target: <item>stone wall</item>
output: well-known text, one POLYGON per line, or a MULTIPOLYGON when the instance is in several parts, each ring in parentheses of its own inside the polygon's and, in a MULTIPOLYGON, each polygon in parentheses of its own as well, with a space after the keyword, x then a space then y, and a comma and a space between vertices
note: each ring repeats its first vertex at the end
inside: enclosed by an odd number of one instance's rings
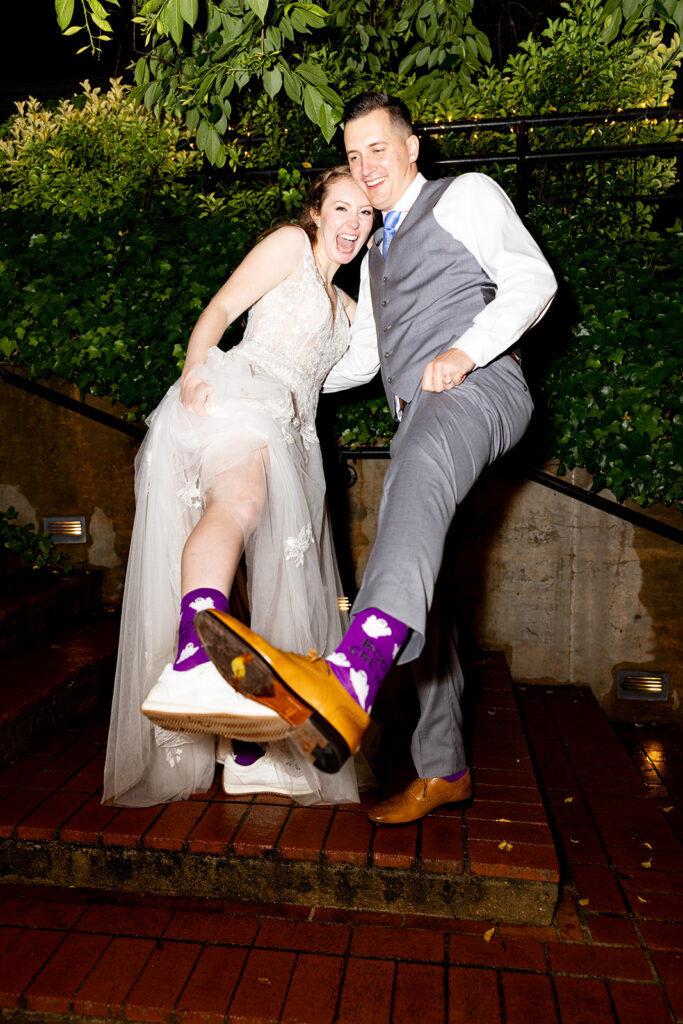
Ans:
MULTIPOLYGON (((456 524, 458 559, 454 588, 462 641, 505 652, 514 678, 520 682, 549 685, 573 684, 590 686, 603 707, 613 718, 673 721, 683 721, 683 635, 680 624, 683 605, 683 547, 531 481, 494 469, 485 475, 459 511, 456 524), (669 672, 670 698, 666 703, 616 700, 617 671, 627 669, 669 672)), ((360 580, 371 547, 386 461, 356 461, 358 480, 348 493, 348 517, 356 583, 360 580)), ((662 506, 648 509, 647 514, 683 529, 683 515, 662 506)), ((587 489, 591 480, 582 470, 568 476, 569 481, 587 489)))
MULTIPOLYGON (((680 610, 683 605, 683 547, 527 480, 494 469, 482 479, 458 513, 459 556, 454 588, 462 636, 483 647, 505 651, 515 680, 547 685, 572 683, 591 686, 603 707, 615 718, 682 720, 683 673, 680 610), (667 703, 616 701, 616 673, 621 668, 669 671, 671 696, 667 703)), ((83 559, 104 571, 104 597, 107 602, 120 601, 134 512, 133 464, 138 442, 99 424, 0 382, 0 429, 3 441, 0 468, 0 507, 16 506, 23 521, 41 526, 43 515, 85 514, 89 542, 61 549, 76 560, 83 559)), ((330 496, 342 572, 350 596, 359 583, 373 543, 386 460, 351 461, 358 481, 346 491, 332 459, 329 466, 330 496)), ((658 507, 647 512, 683 529, 683 516, 674 510, 658 507)), ((585 474, 576 473, 571 481, 585 487, 590 483, 585 474)))
MULTIPOLYGON (((120 603, 134 512, 133 464, 138 442, 103 425, 4 383, 0 383, 0 508, 16 507, 21 523, 30 522, 41 531, 43 515, 85 515, 87 536, 85 544, 65 545, 59 548, 67 559, 101 569, 103 573, 103 597, 106 603, 120 603)), ((74 398, 80 397, 76 389, 56 380, 49 384, 74 398)), ((117 411, 107 402, 89 398, 91 403, 109 412, 117 411)))

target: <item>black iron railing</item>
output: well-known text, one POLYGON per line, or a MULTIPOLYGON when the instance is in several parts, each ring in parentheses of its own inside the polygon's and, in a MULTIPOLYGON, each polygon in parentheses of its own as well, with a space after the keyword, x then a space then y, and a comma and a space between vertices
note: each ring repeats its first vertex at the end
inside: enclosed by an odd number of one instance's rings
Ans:
POLYGON ((515 137, 515 152, 482 153, 431 160, 431 166, 438 170, 480 167, 488 164, 517 166, 515 204, 520 215, 526 215, 529 205, 529 169, 543 164, 599 161, 606 160, 628 160, 634 164, 633 189, 621 195, 610 195, 609 201, 658 203, 683 200, 683 192, 679 189, 657 194, 641 195, 636 193, 638 160, 648 156, 683 157, 683 136, 673 141, 594 146, 581 146, 553 148, 533 146, 534 129, 555 129, 596 125, 612 126, 622 123, 637 124, 683 123, 683 111, 668 107, 655 107, 611 111, 607 110, 522 117, 423 124, 416 125, 416 135, 428 138, 451 135, 474 134, 486 131, 515 137))
MULTIPOLYGON (((544 471, 533 469, 525 471, 525 476, 535 482, 634 525, 683 545, 683 531, 636 510, 631 509, 572 484, 544 471)), ((74 399, 37 382, 3 369, 0 378, 5 383, 53 403, 140 441, 147 431, 144 426, 126 421, 115 415, 96 408, 82 400, 74 399)), ((388 448, 339 449, 339 460, 347 463, 356 459, 388 459, 390 455, 388 448)))
MULTIPOLYGON (((614 111, 606 110, 569 113, 557 113, 525 117, 478 119, 463 121, 416 124, 415 133, 425 139, 448 135, 476 134, 485 131, 516 137, 514 152, 484 152, 429 160, 430 168, 443 174, 453 170, 498 165, 516 165, 516 191, 512 196, 519 213, 523 216, 528 212, 530 195, 530 170, 542 164, 617 160, 630 161, 634 164, 633 189, 620 195, 610 195, 606 201, 636 204, 640 202, 655 204, 667 202, 683 201, 683 192, 679 189, 644 195, 637 192, 637 164, 640 159, 653 155, 665 158, 683 157, 683 136, 675 141, 553 148, 534 144, 534 130, 602 125, 673 122, 683 123, 683 110, 667 107, 641 107, 614 111)), ((272 179, 278 175, 278 167, 245 169, 238 176, 245 179, 272 179)), ((248 140, 253 146, 267 141, 266 135, 250 135, 248 140)), ((324 170, 322 166, 301 169, 304 175, 313 176, 324 170)), ((236 136, 237 140, 246 141, 246 137, 236 136)))

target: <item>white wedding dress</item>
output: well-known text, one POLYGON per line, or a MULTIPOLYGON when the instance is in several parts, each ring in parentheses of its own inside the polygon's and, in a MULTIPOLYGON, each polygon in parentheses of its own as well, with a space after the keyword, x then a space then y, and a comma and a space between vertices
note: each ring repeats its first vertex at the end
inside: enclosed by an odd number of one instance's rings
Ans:
MULTIPOLYGON (((212 487, 229 494, 243 521, 251 627, 275 645, 304 654, 312 648, 325 655, 336 646, 347 623, 337 604, 341 590, 325 502, 325 485, 315 419, 320 388, 328 372, 349 345, 349 325, 339 291, 334 312, 307 239, 303 260, 296 273, 261 298, 251 309, 242 341, 226 353, 214 347, 198 373, 211 387, 206 416, 189 412, 180 402, 177 381, 148 420, 150 429, 136 458, 136 514, 127 571, 118 659, 104 778, 103 802, 121 806, 145 806, 186 797, 211 787, 216 765, 214 737, 208 735, 171 733, 152 725, 139 708, 165 665, 175 657, 180 601, 180 564, 184 543, 202 514, 204 499, 212 487)), ((311 793, 300 802, 339 802, 359 799, 354 768, 350 762, 336 775, 324 775, 306 764, 311 793)))

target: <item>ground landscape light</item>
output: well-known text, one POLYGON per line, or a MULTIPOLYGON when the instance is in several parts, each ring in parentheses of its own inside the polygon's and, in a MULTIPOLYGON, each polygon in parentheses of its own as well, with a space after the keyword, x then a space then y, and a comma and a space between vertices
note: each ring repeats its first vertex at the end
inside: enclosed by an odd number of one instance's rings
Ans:
POLYGON ((618 671, 617 699, 632 700, 648 700, 667 701, 669 692, 669 674, 665 672, 647 672, 634 669, 626 669, 618 671))
POLYGON ((63 515, 43 517, 43 532, 50 536, 54 544, 77 544, 86 542, 86 525, 84 516, 73 516, 63 515))

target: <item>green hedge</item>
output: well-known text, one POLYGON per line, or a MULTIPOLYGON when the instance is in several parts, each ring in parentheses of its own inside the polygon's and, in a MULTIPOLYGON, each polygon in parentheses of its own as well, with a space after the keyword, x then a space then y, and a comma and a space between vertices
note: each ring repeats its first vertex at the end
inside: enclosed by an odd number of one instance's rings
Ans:
MULTIPOLYGON (((133 417, 148 414, 179 374, 190 330, 198 314, 262 230, 293 215, 304 191, 299 171, 281 170, 276 183, 253 188, 234 182, 207 196, 191 177, 193 159, 178 161, 178 147, 188 143, 172 124, 162 131, 144 112, 133 116, 120 89, 104 107, 115 123, 104 135, 118 140, 108 157, 101 147, 96 159, 86 143, 104 106, 91 97, 43 116, 35 105, 4 126, 0 143, 0 178, 4 190, 0 218, 0 356, 39 377, 57 373, 87 390, 124 402, 133 417), (119 159, 118 150, 129 143, 136 152, 146 131, 151 132, 153 159, 141 162, 119 159)), ((537 377, 539 457, 558 456, 563 466, 585 466, 601 485, 642 505, 682 501, 681 345, 683 257, 680 229, 657 235, 647 229, 652 211, 642 209, 635 227, 625 206, 598 204, 583 176, 578 194, 570 193, 571 170, 533 181, 532 226, 556 270, 562 288, 552 310, 527 340, 527 368, 537 377)), ((389 443, 393 425, 383 399, 375 397, 360 402, 342 400, 337 417, 337 432, 346 444, 389 443)), ((671 180, 671 162, 648 165, 648 184, 654 188, 671 180)), ((619 173, 601 181, 608 194, 624 187, 619 173)), ((238 337, 242 326, 236 323, 226 338, 227 344, 238 337)), ((495 174, 505 186, 511 172, 504 168, 495 174)))
MULTIPOLYGON (((274 221, 287 215, 281 198, 290 177, 283 173, 280 185, 255 191, 235 187, 219 202, 193 200, 181 204, 168 200, 156 201, 152 210, 129 209, 67 224, 49 212, 0 210, 0 353, 7 359, 28 369, 31 376, 49 376, 52 372, 75 381, 80 388, 118 400, 143 416, 150 412, 182 369, 188 335, 200 312, 247 251, 256 236, 274 221)), ((239 336, 239 323, 226 332, 226 345, 239 336)))
POLYGON ((577 236, 570 217, 558 219, 552 239, 545 239, 562 270, 566 288, 576 305, 570 336, 549 363, 542 384, 542 417, 546 426, 545 454, 558 456, 567 467, 582 466, 595 475, 593 490, 609 487, 620 501, 627 497, 642 505, 683 502, 683 377, 681 355, 683 348, 683 233, 680 222, 674 230, 615 241, 603 237, 577 236))

